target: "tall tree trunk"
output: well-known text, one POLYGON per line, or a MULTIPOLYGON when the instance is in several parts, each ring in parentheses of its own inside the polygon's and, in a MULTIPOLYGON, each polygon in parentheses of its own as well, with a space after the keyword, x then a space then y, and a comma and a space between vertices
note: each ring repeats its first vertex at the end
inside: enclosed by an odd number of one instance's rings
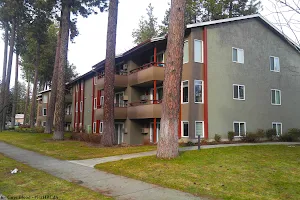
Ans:
POLYGON ((62 140, 64 139, 64 135, 65 113, 65 67, 67 64, 68 49, 69 37, 70 14, 70 10, 71 5, 70 4, 70 0, 66 0, 62 2, 64 3, 62 9, 63 11, 61 19, 61 37, 60 54, 59 63, 57 71, 58 75, 57 80, 57 96, 55 111, 55 130, 53 135, 53 139, 56 140, 62 140))
POLYGON ((37 44, 36 56, 35 65, 35 71, 34 78, 33 89, 31 101, 30 116, 30 127, 33 128, 35 124, 35 117, 36 111, 35 113, 36 105, 37 88, 38 78, 39 63, 40 57, 40 44, 37 44))
POLYGON ((16 110, 18 98, 18 73, 19 69, 18 68, 19 60, 19 56, 17 53, 16 58, 16 62, 15 75, 15 79, 14 94, 13 106, 12 111, 12 125, 15 126, 15 120, 16 110))
POLYGON ((4 123, 2 125, 4 130, 5 127, 6 115, 8 109, 9 99, 9 92, 10 84, 11 74, 12 66, 13 56, 15 41, 15 23, 13 20, 12 24, 12 28, 9 45, 10 45, 10 47, 7 68, 7 72, 5 84, 4 102, 3 105, 5 107, 3 111, 3 121, 4 123))
POLYGON ((166 58, 165 77, 163 87, 163 97, 162 114, 160 136, 159 143, 158 141, 157 157, 162 158, 173 158, 178 156, 178 133, 179 117, 178 119, 180 108, 180 90, 182 73, 183 53, 184 29, 184 17, 186 2, 186 0, 172 0, 171 3, 170 19, 168 37, 167 41, 166 58))
POLYGON ((5 85, 6 73, 7 63, 8 45, 8 39, 9 41, 8 34, 8 23, 5 23, 4 26, 5 31, 4 38, 4 49, 3 66, 2 77, 1 94, 2 94, 0 98, 0 133, 2 130, 2 124, 5 124, 5 120, 4 123, 2 117, 2 112, 1 112, 3 108, 5 95, 5 85))
POLYGON ((232 18, 233 14, 233 0, 230 0, 229 5, 229 18, 232 18))
POLYGON ((57 93, 57 82, 59 61, 60 51, 60 44, 61 46, 60 37, 60 32, 58 33, 57 42, 56 53, 52 79, 51 92, 50 100, 48 106, 47 116, 46 121, 45 133, 50 133, 52 132, 54 116, 55 109, 55 105, 57 93))
POLYGON ((118 10, 118 0, 110 0, 109 5, 108 25, 107 34, 106 58, 105 62, 104 91, 104 120, 103 118, 104 124, 104 132, 103 137, 101 141, 103 145, 107 146, 111 146, 116 142, 114 137, 115 133, 114 120, 114 85, 115 63, 115 59, 116 37, 117 24, 118 10))
POLYGON ((30 81, 28 80, 27 84, 27 88, 26 99, 24 111, 24 119, 23 124, 27 124, 27 116, 29 103, 30 99, 29 100, 30 92, 30 81))

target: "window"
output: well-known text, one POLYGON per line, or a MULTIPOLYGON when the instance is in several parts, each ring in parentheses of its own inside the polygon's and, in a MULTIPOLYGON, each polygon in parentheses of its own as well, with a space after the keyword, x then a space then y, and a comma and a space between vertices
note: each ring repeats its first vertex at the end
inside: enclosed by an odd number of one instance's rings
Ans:
POLYGON ((44 103, 48 103, 48 95, 47 94, 43 94, 42 98, 43 102, 44 103))
POLYGON ((75 129, 77 129, 77 123, 75 123, 75 129))
POLYGON ((93 122, 93 133, 96 133, 96 122, 93 122))
POLYGON ((76 86, 76 92, 78 92, 79 85, 77 83, 76 86))
POLYGON ((84 111, 83 110, 83 101, 80 101, 80 112, 84 111))
POLYGON ((97 76, 95 76, 94 79, 94 85, 97 85, 97 76))
POLYGON ((99 133, 103 133, 103 122, 100 122, 99 133))
POLYGON ((270 71, 276 72, 280 72, 280 64, 279 59, 278 57, 270 56, 270 71))
POLYGON ((101 96, 100 101, 100 106, 103 107, 104 105, 104 96, 101 96))
POLYGON ((181 97, 182 101, 182 104, 187 103, 188 103, 189 99, 188 96, 189 96, 188 81, 187 79, 186 81, 182 81, 182 87, 181 85, 182 89, 181 87, 182 95, 182 99, 181 97))
POLYGON ((78 102, 76 102, 76 106, 74 107, 76 107, 76 111, 74 112, 78 112, 78 102))
POLYGON ((189 122, 187 121, 183 121, 181 122, 182 124, 182 128, 181 133, 182 131, 182 137, 188 137, 189 135, 189 124, 188 126, 189 122))
POLYGON ((204 125, 203 121, 195 121, 195 137, 198 137, 199 134, 201 138, 204 137, 204 126, 202 125, 204 125))
POLYGON ((194 43, 194 62, 203 63, 203 41, 199 40, 196 40, 195 38, 194 43))
POLYGON ((194 99, 195 103, 203 103, 203 81, 201 80, 194 80, 194 99))
POLYGON ((246 122, 234 122, 233 125, 233 130, 235 134, 236 138, 237 137, 245 136, 246 134, 246 122))
POLYGON ((183 62, 184 64, 189 62, 189 51, 188 40, 184 41, 183 56, 183 62))
POLYGON ((276 129, 277 136, 280 136, 282 133, 282 123, 278 122, 272 122, 272 128, 275 129, 276 129))
POLYGON ((43 116, 47 116, 47 108, 43 108, 43 116))
POLYGON ((97 98, 94 98, 94 110, 97 109, 97 98))
POLYGON ((242 63, 243 65, 244 61, 244 50, 242 49, 234 48, 233 46, 232 51, 232 61, 238 63, 242 63))
POLYGON ((66 106, 65 111, 65 115, 71 115, 72 114, 71 111, 71 105, 70 104, 66 106))
POLYGON ((46 127, 46 121, 43 121, 42 124, 43 127, 46 127))
POLYGON ((233 99, 238 100, 245 100, 245 86, 243 85, 233 84, 233 99))
POLYGON ((281 91, 277 89, 271 89, 271 104, 274 105, 281 105, 281 91))

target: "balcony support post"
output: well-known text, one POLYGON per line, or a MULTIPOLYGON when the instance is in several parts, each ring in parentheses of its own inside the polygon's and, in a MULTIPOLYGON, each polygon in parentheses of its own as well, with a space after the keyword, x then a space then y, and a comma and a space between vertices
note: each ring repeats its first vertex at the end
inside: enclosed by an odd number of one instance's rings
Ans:
POLYGON ((154 66, 157 66, 157 49, 155 45, 154 50, 154 61, 153 59, 154 63, 154 66))
POLYGON ((156 127, 157 123, 156 125, 157 121, 156 123, 156 118, 154 118, 153 127, 153 143, 156 143, 157 142, 156 133, 157 135, 156 131, 156 127))
POLYGON ((154 84, 153 95, 153 104, 156 104, 157 103, 156 99, 157 101, 156 93, 157 95, 157 82, 158 81, 154 80, 154 84))

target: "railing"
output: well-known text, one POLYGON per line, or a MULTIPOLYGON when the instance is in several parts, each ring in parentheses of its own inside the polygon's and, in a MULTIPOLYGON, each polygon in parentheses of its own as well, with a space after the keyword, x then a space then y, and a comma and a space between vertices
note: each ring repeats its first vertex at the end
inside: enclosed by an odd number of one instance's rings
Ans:
MULTIPOLYGON (((123 70, 119 70, 114 73, 117 75, 122 75, 127 76, 128 72, 127 74, 127 71, 123 70)), ((98 79, 100 79, 104 77, 105 76, 105 72, 100 72, 98 75, 98 79)))
POLYGON ((129 103, 129 106, 135 106, 146 105, 157 104, 161 104, 162 102, 162 100, 139 100, 141 101, 129 103))
POLYGON ((159 67, 164 67, 165 63, 155 62, 150 62, 152 63, 147 63, 143 65, 142 66, 137 68, 130 71, 129 74, 132 74, 137 72, 148 68, 152 66, 159 67))
MULTIPOLYGON (((129 105, 125 102, 123 103, 115 103, 114 106, 116 108, 127 108, 128 106, 129 105)), ((97 105, 97 109, 99 109, 103 108, 103 105, 97 105)))

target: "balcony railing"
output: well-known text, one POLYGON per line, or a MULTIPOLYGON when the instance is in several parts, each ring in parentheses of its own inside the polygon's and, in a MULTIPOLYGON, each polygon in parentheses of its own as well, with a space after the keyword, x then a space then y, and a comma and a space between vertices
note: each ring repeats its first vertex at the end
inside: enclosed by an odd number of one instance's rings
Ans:
MULTIPOLYGON (((114 106, 116 108, 127 108, 128 106, 129 105, 125 102, 123 103, 115 103, 114 106)), ((97 105, 97 109, 99 109, 103 108, 103 105, 97 105)))
MULTIPOLYGON (((127 74, 127 71, 123 70, 117 70, 115 73, 115 75, 120 75, 127 76, 128 72, 127 74)), ((100 72, 98 75, 98 79, 100 79, 104 77, 105 76, 105 72, 100 72)))
POLYGON ((129 107, 130 105, 131 107, 134 106, 146 105, 155 104, 161 104, 162 102, 162 100, 140 100, 140 101, 129 103, 129 107))
POLYGON ((151 63, 147 63, 137 68, 130 71, 129 74, 132 74, 137 72, 148 68, 152 66, 159 67, 164 67, 165 63, 155 62, 149 62, 151 63))

